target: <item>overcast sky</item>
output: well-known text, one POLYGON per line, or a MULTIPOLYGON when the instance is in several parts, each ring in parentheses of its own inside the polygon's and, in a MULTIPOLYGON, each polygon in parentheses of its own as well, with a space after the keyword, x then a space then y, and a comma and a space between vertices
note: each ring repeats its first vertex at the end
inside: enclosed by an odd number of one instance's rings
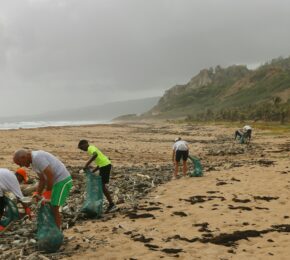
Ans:
POLYGON ((0 86, 1 90, 0 117, 23 114, 36 114, 46 111, 71 108, 122 100, 162 95, 165 90, 177 84, 184 84, 202 69, 218 65, 244 64, 255 65, 279 56, 289 57, 290 53, 290 0, 285 0, 0 0, 0 86))

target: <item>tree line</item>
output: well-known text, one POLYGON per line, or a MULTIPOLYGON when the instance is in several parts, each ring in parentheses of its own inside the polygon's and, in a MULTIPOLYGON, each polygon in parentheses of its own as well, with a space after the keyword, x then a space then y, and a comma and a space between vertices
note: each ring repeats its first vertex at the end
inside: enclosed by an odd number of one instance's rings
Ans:
POLYGON ((192 121, 192 120, 197 121, 242 121, 247 120, 258 121, 275 122, 279 122, 283 124, 290 121, 290 99, 286 102, 282 102, 282 99, 279 97, 274 97, 273 100, 243 107, 238 107, 226 108, 215 111, 209 108, 200 113, 187 115, 187 120, 192 121))

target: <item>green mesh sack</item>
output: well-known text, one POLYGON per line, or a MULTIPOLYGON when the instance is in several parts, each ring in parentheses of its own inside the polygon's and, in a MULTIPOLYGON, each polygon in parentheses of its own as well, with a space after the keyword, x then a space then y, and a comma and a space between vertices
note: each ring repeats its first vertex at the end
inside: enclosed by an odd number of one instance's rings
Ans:
POLYGON ((46 203, 45 205, 41 205, 39 209, 38 208, 37 221, 37 241, 38 249, 45 252, 50 253, 56 252, 60 247, 63 241, 63 235, 59 228, 57 227, 50 204, 46 203))
POLYGON ((4 213, 0 221, 0 225, 5 227, 6 226, 11 222, 19 219, 19 214, 18 209, 16 205, 13 201, 6 197, 4 197, 5 201, 5 204, 4 213))
POLYGON ((245 136, 243 135, 241 136, 239 142, 240 140, 240 144, 244 144, 245 142, 245 136))
POLYGON ((101 176, 95 175, 88 170, 84 173, 86 173, 86 197, 84 203, 82 207, 81 212, 85 213, 88 216, 92 218, 99 217, 102 215, 103 199, 102 180, 101 176))
POLYGON ((194 170, 189 173, 189 176, 192 177, 199 177, 203 176, 203 172, 201 163, 199 159, 193 156, 189 155, 188 158, 193 162, 194 166, 194 170))

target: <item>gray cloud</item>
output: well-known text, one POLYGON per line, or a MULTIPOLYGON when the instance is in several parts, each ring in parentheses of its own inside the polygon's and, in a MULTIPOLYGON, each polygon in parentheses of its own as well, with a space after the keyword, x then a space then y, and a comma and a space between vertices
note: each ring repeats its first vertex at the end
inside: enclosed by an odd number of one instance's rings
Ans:
POLYGON ((226 66, 234 63, 243 64, 255 64, 269 60, 275 57, 290 55, 290 36, 289 32, 290 16, 290 2, 286 0, 134 0, 20 0, 7 1, 0 2, 0 79, 1 89, 0 116, 24 113, 32 113, 65 108, 84 106, 99 103, 158 95, 162 95, 164 90, 176 84, 185 83, 201 69, 219 64, 226 66))

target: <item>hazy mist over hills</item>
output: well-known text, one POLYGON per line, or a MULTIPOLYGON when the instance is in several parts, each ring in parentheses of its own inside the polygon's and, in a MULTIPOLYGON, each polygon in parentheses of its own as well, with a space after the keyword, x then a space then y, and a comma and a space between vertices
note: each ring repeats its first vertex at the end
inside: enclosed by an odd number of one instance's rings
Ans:
POLYGON ((77 109, 73 109, 54 111, 40 114, 36 115, 26 116, 5 117, 0 118, 0 122, 31 121, 83 121, 92 120, 109 121, 114 118, 126 114, 132 114, 130 113, 139 114, 144 113, 156 105, 160 97, 153 97, 149 98, 124 101, 107 103, 102 105, 97 105, 84 107, 77 109))

